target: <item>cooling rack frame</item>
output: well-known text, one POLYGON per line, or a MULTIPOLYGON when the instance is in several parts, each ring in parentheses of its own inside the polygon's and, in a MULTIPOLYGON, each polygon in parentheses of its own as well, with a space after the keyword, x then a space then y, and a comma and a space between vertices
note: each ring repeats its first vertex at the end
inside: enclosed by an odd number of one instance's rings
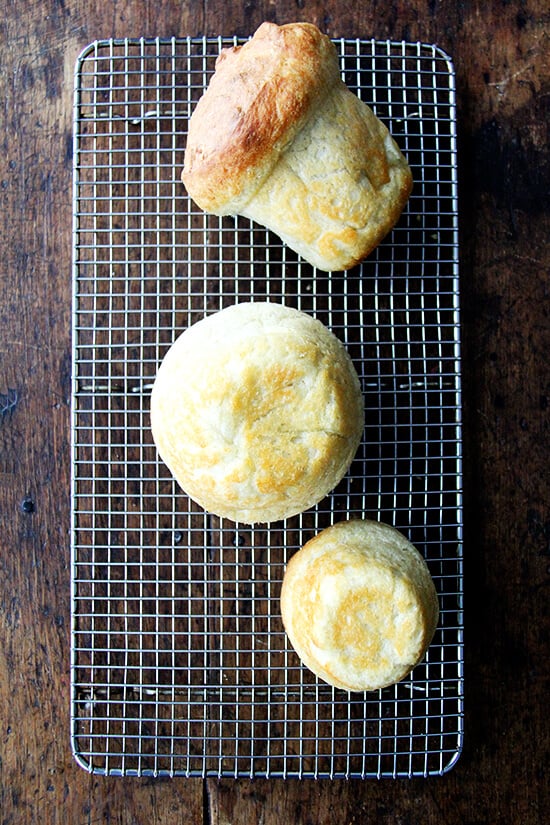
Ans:
POLYGON ((73 349, 71 441, 72 484, 71 565, 71 739, 75 760, 87 771, 107 775, 370 778, 441 775, 457 762, 463 742, 463 621, 462 476, 456 119, 454 72, 449 56, 432 44, 336 39, 344 80, 386 122, 409 160, 415 181, 414 193, 397 227, 362 265, 346 273, 322 273, 305 264, 268 231, 243 219, 207 217, 188 199, 180 180, 187 121, 211 74, 220 48, 243 42, 237 38, 149 38, 97 41, 85 48, 76 62, 74 98, 73 349), (281 300, 319 317, 345 342, 359 371, 367 406, 365 436, 349 475, 327 499, 305 514, 267 528, 236 526, 207 515, 180 492, 155 453, 148 427, 148 395, 160 359, 178 332, 204 315, 239 300, 281 300), (390 522, 403 531, 426 557, 440 596, 441 621, 426 658, 403 683, 374 693, 350 694, 325 686, 301 666, 285 638, 277 606, 285 560, 314 533, 337 519, 364 515, 390 522))

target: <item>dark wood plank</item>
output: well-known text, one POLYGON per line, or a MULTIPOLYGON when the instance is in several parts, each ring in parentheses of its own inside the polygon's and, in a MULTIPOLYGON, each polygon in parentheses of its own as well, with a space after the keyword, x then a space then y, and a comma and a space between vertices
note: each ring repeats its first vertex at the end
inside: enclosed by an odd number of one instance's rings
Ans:
POLYGON ((547 712, 548 585, 550 516, 548 512, 548 171, 548 10, 542 0, 462 4, 418 0, 368 3, 286 0, 280 3, 170 2, 55 2, 44 4, 14 0, 0 22, 2 125, 1 189, 0 417, 0 818, 3 823, 181 822, 246 823, 414 822, 481 825, 514 822, 530 825, 543 821, 550 804, 544 770, 550 748, 547 712), (281 23, 300 18, 313 21, 332 36, 388 37, 436 42, 456 59, 459 127, 466 477, 466 749, 456 768, 443 779, 406 782, 316 782, 119 779, 90 776, 75 764, 69 748, 69 438, 72 70, 77 53, 91 40, 114 35, 250 34, 264 18, 281 23))
POLYGON ((173 822, 201 823, 203 816, 203 784, 200 780, 166 783, 143 779, 127 782, 88 776, 71 757, 69 735, 69 641, 70 619, 69 530, 69 440, 71 261, 72 72, 77 53, 93 39, 157 27, 157 14, 167 35, 200 25, 203 5, 156 4, 153 21, 142 18, 143 4, 119 4, 106 14, 104 5, 93 3, 16 4, 11 4, 1 24, 2 58, 2 247, 0 393, 2 414, 0 428, 0 520, 1 524, 0 659, 1 730, 0 735, 0 819, 2 823, 173 822))

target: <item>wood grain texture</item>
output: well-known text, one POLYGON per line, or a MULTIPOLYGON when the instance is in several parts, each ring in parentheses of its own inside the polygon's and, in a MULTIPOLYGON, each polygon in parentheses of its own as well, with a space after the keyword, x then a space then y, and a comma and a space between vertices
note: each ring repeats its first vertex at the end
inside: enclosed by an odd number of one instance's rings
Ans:
POLYGON ((367 4, 313 0, 160 2, 86 0, 10 1, 0 22, 1 157, 0 390, 0 825, 80 823, 209 823, 213 825, 367 823, 442 825, 534 825, 543 821, 550 806, 545 769, 550 753, 548 717, 548 586, 550 578, 550 522, 548 486, 549 410, 549 168, 548 137, 550 77, 547 60, 550 17, 544 0, 454 3, 449 0, 375 0, 367 4), (69 453, 72 76, 76 56, 87 43, 100 37, 146 35, 250 34, 264 18, 280 23, 308 19, 332 36, 388 37, 437 43, 455 59, 459 134, 466 500, 466 748, 456 768, 442 779, 404 782, 350 782, 106 779, 86 774, 73 762, 69 740, 69 453))

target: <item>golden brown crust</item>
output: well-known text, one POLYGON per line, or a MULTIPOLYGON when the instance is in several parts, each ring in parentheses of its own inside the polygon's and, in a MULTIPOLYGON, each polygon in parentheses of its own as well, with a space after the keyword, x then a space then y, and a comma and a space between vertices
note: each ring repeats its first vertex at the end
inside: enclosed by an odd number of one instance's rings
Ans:
POLYGON ((327 328, 309 315, 279 304, 257 302, 235 305, 208 317, 186 330, 169 350, 157 374, 151 398, 151 422, 154 439, 161 456, 187 494, 206 509, 220 516, 246 523, 267 522, 289 517, 314 505, 330 492, 347 472, 358 446, 363 430, 363 402, 359 380, 344 346, 327 328))
POLYGON ((252 39, 242 46, 222 50, 207 91, 198 103, 190 122, 182 178, 189 193, 202 208, 217 214, 236 214, 254 193, 309 114, 314 103, 321 93, 339 80, 337 55, 333 43, 312 24, 299 23, 280 26, 266 22, 261 25, 252 39))
POLYGON ((426 563, 418 551, 394 527, 370 520, 352 520, 339 523, 321 532, 293 556, 286 568, 281 594, 282 618, 288 637, 303 663, 318 676, 331 685, 352 691, 374 690, 402 680, 423 657, 433 637, 439 614, 437 594, 426 563))

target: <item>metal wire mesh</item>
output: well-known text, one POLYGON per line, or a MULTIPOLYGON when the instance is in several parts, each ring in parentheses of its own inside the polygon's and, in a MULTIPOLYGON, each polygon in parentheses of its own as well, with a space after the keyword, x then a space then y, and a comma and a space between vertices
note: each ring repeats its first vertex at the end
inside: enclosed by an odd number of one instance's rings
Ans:
POLYGON ((73 382, 72 447, 72 742, 76 760, 89 771, 108 774, 352 777, 442 774, 455 763, 463 742, 460 362, 454 77, 449 58, 433 46, 356 40, 337 40, 344 79, 385 121, 408 158, 415 178, 414 193, 397 227, 365 263, 345 274, 325 274, 302 262, 268 231, 243 219, 220 219, 203 214, 188 198, 180 180, 188 118, 208 82, 221 47, 238 41, 220 38, 101 41, 87 47, 77 62, 75 79, 73 382), (158 366, 169 345, 187 325, 229 303, 253 299, 283 301, 318 316, 347 344, 362 382, 366 405, 365 437, 349 474, 331 496, 307 513, 265 529, 242 527, 210 516, 185 498, 158 457, 149 432, 148 396, 158 366), (402 683, 375 693, 351 694, 326 686, 300 665, 283 632, 278 601, 285 560, 319 529, 347 515, 379 518, 400 528, 426 557, 440 597, 441 621, 425 661, 402 683))

